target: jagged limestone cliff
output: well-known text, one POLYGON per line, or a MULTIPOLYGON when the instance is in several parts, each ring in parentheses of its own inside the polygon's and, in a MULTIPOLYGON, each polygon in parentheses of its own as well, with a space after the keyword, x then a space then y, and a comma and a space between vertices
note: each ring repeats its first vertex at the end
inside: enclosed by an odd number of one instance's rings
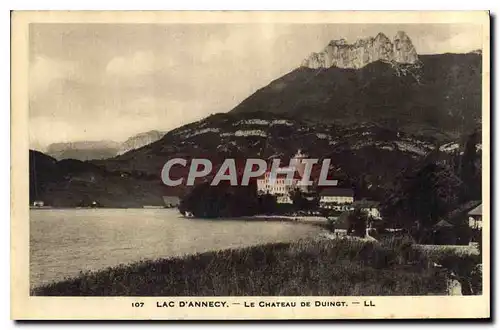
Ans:
POLYGON ((371 37, 359 39, 353 44, 348 44, 345 39, 335 40, 331 41, 322 52, 316 53, 312 53, 308 58, 303 61, 302 66, 308 67, 313 69, 334 67, 345 68, 353 68, 357 69, 375 61, 380 60, 402 63, 415 63, 419 58, 411 40, 405 32, 399 31, 391 42, 389 38, 381 32, 375 37, 371 37))

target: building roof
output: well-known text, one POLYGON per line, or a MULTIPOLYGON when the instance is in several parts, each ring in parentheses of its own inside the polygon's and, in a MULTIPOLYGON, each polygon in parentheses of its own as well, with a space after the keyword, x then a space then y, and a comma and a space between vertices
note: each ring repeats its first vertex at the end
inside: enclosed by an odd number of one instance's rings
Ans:
POLYGON ((326 188, 324 189, 320 192, 320 196, 334 196, 349 197, 353 197, 354 193, 352 189, 348 188, 341 188, 334 187, 330 188, 326 188))
POLYGON ((477 200, 473 201, 471 201, 464 203, 460 205, 455 209, 449 213, 446 217, 448 221, 455 222, 460 222, 461 218, 465 217, 465 218, 469 216, 469 212, 481 204, 481 201, 477 200))
POLYGON ((482 216, 482 204, 479 205, 470 211, 469 212, 468 214, 472 216, 482 216))
POLYGON ((434 225, 434 228, 440 228, 449 227, 453 227, 453 225, 448 222, 444 220, 440 220, 439 222, 434 225))

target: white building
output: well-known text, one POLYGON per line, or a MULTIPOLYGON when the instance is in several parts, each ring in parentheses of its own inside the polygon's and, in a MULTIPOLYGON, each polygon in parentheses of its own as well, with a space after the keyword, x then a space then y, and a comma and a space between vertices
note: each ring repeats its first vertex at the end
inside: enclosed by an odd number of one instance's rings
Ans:
POLYGON ((343 188, 334 187, 323 189, 320 193, 320 202, 319 200, 320 207, 325 208, 334 209, 340 211, 346 211, 350 209, 351 205, 354 201, 354 195, 353 190, 348 188, 343 188))
POLYGON ((482 204, 481 204, 476 207, 470 211, 468 212, 469 220, 469 226, 474 229, 482 229, 482 204))
POLYGON ((272 178, 270 169, 260 178, 257 179, 257 191, 263 194, 268 193, 277 197, 277 203, 293 203, 288 193, 292 190, 298 188, 304 191, 308 191, 308 187, 300 184, 304 172, 305 164, 302 163, 302 159, 306 158, 306 155, 299 150, 292 159, 289 166, 281 167, 276 170, 276 174, 274 178, 272 178), (289 175, 291 179, 287 179, 289 175))

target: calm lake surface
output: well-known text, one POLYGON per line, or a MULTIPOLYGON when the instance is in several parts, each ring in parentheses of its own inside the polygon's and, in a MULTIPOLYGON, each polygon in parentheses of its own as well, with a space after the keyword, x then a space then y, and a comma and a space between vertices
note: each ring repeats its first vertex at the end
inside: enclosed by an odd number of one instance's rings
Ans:
POLYGON ((298 239, 316 236, 320 232, 319 228, 306 224, 252 220, 207 220, 182 217, 177 210, 169 209, 45 209, 43 210, 30 210, 30 279, 32 287, 78 275, 79 271, 96 270, 146 259, 154 259, 221 249, 241 247, 264 243, 293 241, 298 239))

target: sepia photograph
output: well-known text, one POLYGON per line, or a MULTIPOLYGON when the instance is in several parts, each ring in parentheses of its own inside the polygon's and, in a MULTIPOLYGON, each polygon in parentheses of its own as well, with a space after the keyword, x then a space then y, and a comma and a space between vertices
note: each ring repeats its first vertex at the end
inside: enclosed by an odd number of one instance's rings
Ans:
MULTIPOLYGON (((13 63, 12 146, 12 254, 19 261, 12 271, 12 287, 20 317, 59 317, 53 303, 78 304, 93 311, 112 300, 87 300, 91 297, 124 299, 119 318, 164 314, 158 318, 204 319, 214 310, 213 318, 399 318, 397 304, 403 317, 489 317, 490 196, 489 189, 489 12, 435 13, 333 13, 205 12, 165 13, 164 19, 144 13, 55 13, 43 12, 14 12, 12 48, 19 55, 13 63), (470 314, 447 309, 447 300, 457 305, 470 304, 470 314)), ((71 318, 71 310, 59 312, 71 318)))

